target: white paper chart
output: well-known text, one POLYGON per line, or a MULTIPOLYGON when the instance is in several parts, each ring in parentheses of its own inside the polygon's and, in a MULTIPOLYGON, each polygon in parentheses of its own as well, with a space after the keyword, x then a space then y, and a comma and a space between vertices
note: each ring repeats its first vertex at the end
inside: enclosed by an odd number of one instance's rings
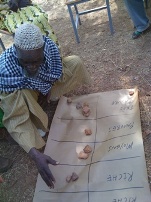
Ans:
POLYGON ((55 189, 49 189, 39 174, 33 201, 36 202, 116 202, 151 202, 151 197, 149 188, 143 144, 140 120, 140 115, 137 89, 125 89, 123 90, 119 90, 86 95, 73 98, 72 103, 68 104, 66 97, 62 97, 59 102, 52 122, 46 147, 45 153, 61 163, 56 166, 50 165, 50 168, 56 180, 55 189), (78 102, 82 103, 86 102, 89 103, 91 114, 87 117, 83 117, 81 110, 75 107, 78 102), (86 160, 82 159, 78 159, 78 154, 86 145, 90 145, 92 149, 90 156, 86 160), (76 172, 80 178, 76 181, 67 183, 66 180, 67 175, 69 175, 73 172, 76 172), (88 136, 85 135, 84 130, 89 127, 92 131, 92 134, 88 136), (133 95, 129 92, 134 91, 133 95))

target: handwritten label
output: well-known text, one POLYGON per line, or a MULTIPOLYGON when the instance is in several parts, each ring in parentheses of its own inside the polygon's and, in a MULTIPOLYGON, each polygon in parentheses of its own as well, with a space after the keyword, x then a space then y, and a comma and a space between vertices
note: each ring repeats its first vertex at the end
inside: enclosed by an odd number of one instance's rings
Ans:
POLYGON ((109 127, 109 132, 116 131, 123 129, 132 129, 134 126, 134 122, 131 122, 129 123, 117 125, 115 125, 111 127, 109 127))
POLYGON ((122 99, 124 100, 117 101, 113 101, 111 104, 111 105, 116 106, 117 106, 124 105, 120 107, 120 110, 123 111, 133 110, 134 109, 133 100, 130 99, 126 100, 122 99))
POLYGON ((132 105, 128 106, 123 106, 119 109, 122 111, 126 111, 135 109, 134 108, 134 106, 132 105))
POLYGON ((109 182, 116 181, 122 181, 122 180, 130 182, 133 180, 133 172, 131 173, 123 173, 119 174, 115 175, 117 174, 111 175, 110 174, 107 178, 108 183, 109 182))
POLYGON ((108 152, 115 150, 122 150, 123 149, 128 150, 132 149, 133 145, 133 141, 130 143, 122 143, 115 146, 109 146, 108 152))
POLYGON ((111 105, 132 105, 133 104, 133 100, 131 99, 127 99, 127 100, 113 101, 111 105))
POLYGON ((123 198, 115 199, 114 198, 112 202, 136 202, 136 199, 138 198, 134 197, 125 197, 123 198))

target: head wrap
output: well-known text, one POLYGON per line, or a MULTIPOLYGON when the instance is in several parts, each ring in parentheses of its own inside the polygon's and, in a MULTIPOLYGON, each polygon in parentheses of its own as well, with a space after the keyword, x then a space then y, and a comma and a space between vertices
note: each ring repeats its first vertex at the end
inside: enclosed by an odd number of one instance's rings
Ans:
POLYGON ((21 25, 16 29, 15 33, 14 42, 15 46, 23 50, 33 50, 41 48, 43 46, 44 42, 42 34, 39 28, 40 27, 38 27, 33 24, 25 23, 21 25))

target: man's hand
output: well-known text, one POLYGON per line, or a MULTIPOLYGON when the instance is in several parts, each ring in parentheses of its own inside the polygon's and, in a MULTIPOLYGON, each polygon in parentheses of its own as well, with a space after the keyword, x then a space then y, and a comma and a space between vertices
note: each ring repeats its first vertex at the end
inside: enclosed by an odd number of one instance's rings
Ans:
POLYGON ((37 150, 35 148, 31 148, 33 149, 30 149, 29 153, 30 157, 34 160, 37 166, 39 172, 42 178, 45 182, 50 188, 54 188, 55 179, 52 174, 48 166, 48 164, 50 164, 55 165, 60 164, 54 160, 50 157, 46 155, 41 153, 37 150))

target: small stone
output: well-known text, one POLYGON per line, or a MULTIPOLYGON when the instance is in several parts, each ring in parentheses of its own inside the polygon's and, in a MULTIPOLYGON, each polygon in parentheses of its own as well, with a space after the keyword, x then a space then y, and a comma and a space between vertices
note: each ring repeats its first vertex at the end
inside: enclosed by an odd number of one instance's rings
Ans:
POLYGON ((91 135, 92 134, 92 130, 90 129, 85 129, 85 131, 84 131, 86 135, 91 135))
POLYGON ((82 105, 79 101, 76 105, 76 109, 81 109, 82 107, 82 105))
POLYGON ((82 112, 83 116, 88 117, 90 115, 90 111, 89 104, 88 103, 84 103, 82 108, 82 112))
POLYGON ((72 176, 69 176, 69 174, 66 178, 66 182, 68 182, 68 184, 71 180, 72 176))
POLYGON ((72 103, 72 99, 71 98, 67 98, 67 103, 70 104, 72 103))
POLYGON ((78 158, 81 159, 87 159, 89 156, 89 154, 84 152, 85 151, 81 151, 78 155, 78 158))
POLYGON ((86 106, 89 107, 89 104, 86 102, 84 102, 83 105, 84 108, 86 106))
POLYGON ((72 181, 76 181, 79 177, 75 172, 73 172, 71 177, 72 181))
POLYGON ((90 116, 90 112, 88 113, 83 113, 83 116, 88 117, 90 116))
POLYGON ((84 106, 82 110, 82 113, 85 114, 89 113, 90 112, 90 108, 88 106, 84 106))
POLYGON ((87 144, 83 150, 85 153, 91 153, 92 152, 92 148, 88 145, 87 144))
POLYGON ((131 96, 134 95, 134 91, 129 91, 129 95, 131 96))

